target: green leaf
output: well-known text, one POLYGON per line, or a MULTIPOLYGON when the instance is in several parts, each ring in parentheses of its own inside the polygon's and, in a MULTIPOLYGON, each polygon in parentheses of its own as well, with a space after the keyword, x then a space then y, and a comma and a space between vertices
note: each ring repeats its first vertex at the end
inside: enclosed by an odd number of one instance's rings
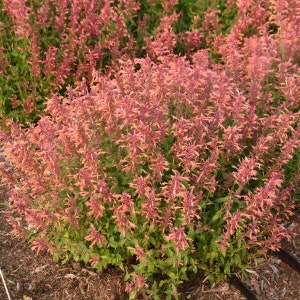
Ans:
POLYGON ((124 281, 128 281, 131 277, 132 276, 128 273, 126 273, 124 277, 124 281))
POLYGON ((224 274, 230 275, 230 271, 231 267, 230 269, 230 264, 228 263, 226 263, 224 269, 224 274))
POLYGON ((212 222, 214 222, 222 218, 223 218, 224 213, 223 210, 219 210, 219 212, 218 210, 214 216, 213 215, 212 222))
POLYGON ((218 203, 223 203, 229 200, 230 198, 230 196, 225 196, 227 197, 223 197, 215 199, 213 202, 218 203))
POLYGON ((53 255, 53 260, 57 263, 59 261, 60 257, 59 253, 57 252, 56 251, 53 255))
POLYGON ((191 270, 195 273, 193 274, 197 274, 198 270, 196 265, 193 265, 191 268, 191 270))
POLYGON ((202 263, 198 265, 198 268, 205 271, 209 269, 208 268, 207 264, 204 264, 202 263))

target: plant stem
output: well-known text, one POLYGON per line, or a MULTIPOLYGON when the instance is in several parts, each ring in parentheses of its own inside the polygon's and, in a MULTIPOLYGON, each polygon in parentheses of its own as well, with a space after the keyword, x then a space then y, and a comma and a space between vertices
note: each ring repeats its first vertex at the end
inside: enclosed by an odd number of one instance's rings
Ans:
POLYGON ((6 293, 9 300, 11 300, 11 298, 7 287, 2 271, 0 267, 0 273, 2 280, 6 293))

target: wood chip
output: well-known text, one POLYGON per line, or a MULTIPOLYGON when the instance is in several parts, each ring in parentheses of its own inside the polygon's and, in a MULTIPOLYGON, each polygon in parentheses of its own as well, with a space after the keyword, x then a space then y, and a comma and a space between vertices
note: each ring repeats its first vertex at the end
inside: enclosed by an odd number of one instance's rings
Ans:
POLYGON ((45 269, 48 265, 47 263, 46 265, 40 266, 36 268, 32 271, 31 272, 32 275, 35 274, 39 273, 45 269))
POLYGON ((76 278, 76 275, 69 273, 71 274, 68 274, 64 275, 64 278, 68 279, 72 279, 76 278))

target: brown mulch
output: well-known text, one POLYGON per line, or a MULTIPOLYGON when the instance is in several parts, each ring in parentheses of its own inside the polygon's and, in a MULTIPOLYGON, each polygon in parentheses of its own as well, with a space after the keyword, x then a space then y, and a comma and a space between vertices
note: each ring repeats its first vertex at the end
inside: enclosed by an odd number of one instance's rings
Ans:
MULTIPOLYGON (((5 282, 12 300, 44 300, 48 299, 59 300, 106 300, 127 300, 128 296, 125 292, 125 288, 122 271, 111 267, 102 274, 79 263, 73 262, 62 265, 55 263, 49 254, 38 254, 32 250, 29 244, 14 237, 12 233, 12 229, 5 219, 5 213, 7 197, 2 184, 0 190, 0 268, 5 277, 5 282)), ((259 263, 262 266, 247 270, 249 277, 242 279, 260 300, 291 300, 300 299, 300 275, 275 256, 268 259, 261 259, 259 263)), ((186 282, 180 289, 181 293, 180 300, 213 300, 217 299, 230 300, 246 300, 238 290, 225 281, 211 289, 207 284, 203 282, 203 277, 199 276, 190 282, 186 282)), ((294 233, 292 241, 284 247, 300 258, 300 218, 295 218, 289 227, 294 233)), ((8 299, 2 280, 0 280, 0 299, 8 299)), ((145 295, 138 295, 139 300, 150 300, 151 298, 145 295)))

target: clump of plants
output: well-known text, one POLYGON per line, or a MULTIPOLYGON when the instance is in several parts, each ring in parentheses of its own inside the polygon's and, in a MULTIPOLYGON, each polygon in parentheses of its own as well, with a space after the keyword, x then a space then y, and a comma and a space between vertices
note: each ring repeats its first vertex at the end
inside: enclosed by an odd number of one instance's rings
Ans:
POLYGON ((0 56, 1 60, 0 73, 0 113, 2 126, 11 118, 20 123, 27 124, 37 121, 43 113, 46 100, 53 92, 66 97, 68 88, 74 88, 77 81, 85 80, 89 90, 94 69, 104 73, 119 67, 119 59, 126 60, 149 55, 154 59, 158 59, 162 55, 174 52, 188 55, 205 45, 201 27, 207 9, 220 7, 221 21, 225 19, 223 12, 229 13, 225 28, 229 28, 230 22, 234 17, 234 9, 225 9, 223 1, 174 1, 83 1, 79 0, 73 1, 65 0, 23 1, 25 0, 12 1, 0 0, 0 56))
POLYGON ((54 93, 48 101, 44 116, 35 124, 25 128, 14 122, 9 123, 10 132, 1 131, 1 138, 7 162, 0 165, 1 176, 10 186, 10 212, 8 216, 16 234, 27 238, 36 250, 51 252, 55 259, 65 262, 71 259, 89 264, 101 271, 111 265, 120 267, 125 273, 126 288, 133 300, 140 289, 146 291, 156 299, 178 297, 177 286, 193 274, 202 271, 212 284, 235 272, 246 268, 249 260, 279 247, 282 239, 289 236, 283 222, 291 215, 296 199, 295 194, 299 181, 299 69, 297 51, 288 44, 295 31, 284 25, 294 16, 288 5, 279 8, 265 0, 263 7, 253 1, 249 5, 240 0, 237 9, 241 15, 228 33, 216 32, 208 41, 210 46, 186 57, 180 57, 170 52, 161 53, 158 57, 139 58, 119 61, 119 67, 105 74, 93 70, 90 82, 78 81, 75 88, 69 88, 66 98, 54 93))

